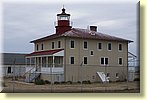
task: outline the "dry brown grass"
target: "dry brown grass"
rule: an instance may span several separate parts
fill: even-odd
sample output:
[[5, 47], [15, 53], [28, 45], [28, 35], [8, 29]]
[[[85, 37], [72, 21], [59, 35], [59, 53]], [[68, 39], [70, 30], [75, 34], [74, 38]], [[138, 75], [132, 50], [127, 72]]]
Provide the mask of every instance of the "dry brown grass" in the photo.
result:
[[12, 78], [6, 78], [8, 79], [4, 79], [4, 80], [6, 87], [5, 86], [2, 92], [7, 93], [14, 92], [16, 93], [21, 92], [25, 93], [32, 92], [37, 92], [41, 93], [40, 92], [44, 93], [53, 92], [62, 92], [66, 93], [77, 92], [77, 93], [82, 92], [88, 92], [95, 93], [93, 92], [99, 93], [103, 92], [104, 93], [109, 92], [113, 93], [112, 92], [116, 93], [114, 92], [123, 92], [128, 93], [133, 92], [138, 93], [140, 92], [139, 87], [139, 82], [124, 82], [108, 83], [100, 83], [84, 84], [76, 84], [78, 83], [70, 84], [56, 84], [50, 85], [52, 84], [40, 85], [36, 85], [33, 83], [28, 83], [17, 81], [13, 81]]

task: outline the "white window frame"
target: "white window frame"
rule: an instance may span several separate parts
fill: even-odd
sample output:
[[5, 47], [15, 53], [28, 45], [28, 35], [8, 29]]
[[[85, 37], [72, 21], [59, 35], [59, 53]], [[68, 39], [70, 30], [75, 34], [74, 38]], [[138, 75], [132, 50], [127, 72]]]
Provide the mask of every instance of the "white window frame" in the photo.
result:
[[[73, 39], [69, 41], [69, 48], [71, 49], [75, 49], [76, 44], [75, 44], [75, 40], [73, 40]], [[74, 47], [75, 48], [71, 48], [71, 41], [74, 41]]]
[[[12, 67], [9, 66], [7, 67], [7, 74], [11, 74], [12, 73]], [[11, 71], [9, 72], [9, 71]], [[9, 70], [10, 69], [10, 70]]]
[[[109, 66], [109, 60], [110, 62], [109, 57], [100, 57], [100, 65], [103, 66]], [[101, 58], [104, 58], [104, 64], [101, 64]], [[105, 63], [105, 59], [108, 58], [108, 64], [106, 65]]]
[[[74, 65], [75, 63], [75, 56], [70, 56], [69, 59], [69, 63], [70, 65]], [[71, 64], [71, 57], [74, 57], [74, 64]]]
[[[95, 50], [90, 50], [90, 56], [94, 56], [94, 51]], [[91, 55], [91, 51], [93, 52], [93, 55]]]
[[[101, 42], [97, 42], [97, 50], [102, 51], [103, 47], [103, 43]], [[99, 49], [99, 43], [101, 43], [101, 49]]]
[[[88, 65], [88, 57], [86, 56], [84, 56], [83, 57], [83, 65]], [[86, 57], [87, 59], [87, 64], [84, 64], [84, 58]]]
[[[59, 39], [58, 43], [57, 47], [58, 45], [58, 48], [62, 48], [61, 47], [61, 41]], [[60, 43], [60, 47], [59, 46], [59, 41]]]
[[39, 44], [36, 44], [36, 51], [39, 51]]
[[115, 73], [115, 77], [118, 78], [119, 78], [119, 73]]
[[[88, 41], [84, 40], [83, 43], [83, 48], [84, 50], [88, 50]], [[84, 42], [87, 42], [87, 48], [84, 48]]]
[[44, 45], [45, 44], [41, 43], [41, 51], [45, 50], [44, 49]]
[[110, 78], [110, 73], [108, 71], [106, 74], [107, 79], [108, 78]]
[[[123, 45], [124, 44], [120, 43], [118, 43], [118, 51], [121, 52], [123, 51]], [[122, 48], [122, 50], [119, 50], [119, 45], [121, 44]]]
[[[55, 49], [55, 41], [52, 41], [51, 44], [51, 49]], [[52, 48], [52, 43], [54, 43], [54, 48]]]
[[[123, 66], [123, 58], [121, 57], [118, 57], [118, 64], [119, 66]], [[119, 59], [121, 58], [122, 60], [122, 64], [119, 64]]]
[[[107, 49], [108, 51], [112, 51], [112, 44], [110, 41], [109, 43], [107, 43]], [[109, 50], [109, 45], [108, 44], [110, 44], [111, 44], [111, 50]]]

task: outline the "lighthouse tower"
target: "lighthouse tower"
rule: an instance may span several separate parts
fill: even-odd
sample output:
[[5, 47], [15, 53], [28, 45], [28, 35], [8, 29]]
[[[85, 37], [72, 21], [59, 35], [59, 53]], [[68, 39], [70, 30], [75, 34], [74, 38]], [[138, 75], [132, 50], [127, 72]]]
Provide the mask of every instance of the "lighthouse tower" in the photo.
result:
[[72, 27], [71, 25], [70, 27], [70, 14], [66, 14], [65, 12], [65, 8], [63, 7], [62, 9], [62, 13], [61, 14], [57, 14], [57, 23], [55, 27], [56, 29], [56, 34], [61, 34], [65, 32], [70, 30]]

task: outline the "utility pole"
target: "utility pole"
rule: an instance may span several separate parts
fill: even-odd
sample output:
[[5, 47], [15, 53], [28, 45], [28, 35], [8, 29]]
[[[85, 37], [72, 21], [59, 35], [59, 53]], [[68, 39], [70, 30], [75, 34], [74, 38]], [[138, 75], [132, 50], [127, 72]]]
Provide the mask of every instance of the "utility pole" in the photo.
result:
[[82, 74], [82, 72], [83, 60], [81, 64], [80, 63], [81, 69], [81, 93], [82, 91], [82, 77], [83, 79]]
[[13, 70], [13, 94], [14, 92], [14, 88], [15, 84], [14, 80], [15, 82], [15, 66], [16, 58], [14, 58], [14, 62], [12, 63], [14, 63]]

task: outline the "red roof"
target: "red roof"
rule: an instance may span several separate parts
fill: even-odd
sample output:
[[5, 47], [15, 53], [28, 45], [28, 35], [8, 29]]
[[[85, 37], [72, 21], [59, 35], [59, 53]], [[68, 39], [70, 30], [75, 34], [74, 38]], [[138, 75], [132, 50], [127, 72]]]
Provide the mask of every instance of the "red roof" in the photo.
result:
[[31, 56], [44, 55], [52, 55], [60, 51], [65, 50], [63, 49], [58, 49], [54, 50], [49, 50], [43, 51], [33, 52], [25, 56]]
[[133, 42], [133, 41], [117, 37], [113, 36], [98, 32], [92, 31], [87, 29], [73, 28], [72, 29], [62, 34], [55, 34], [51, 35], [38, 39], [31, 41], [31, 43], [43, 41], [52, 39], [60, 37], [73, 37], [77, 38], [90, 39], [106, 40], [112, 41], [116, 41], [129, 42]]

